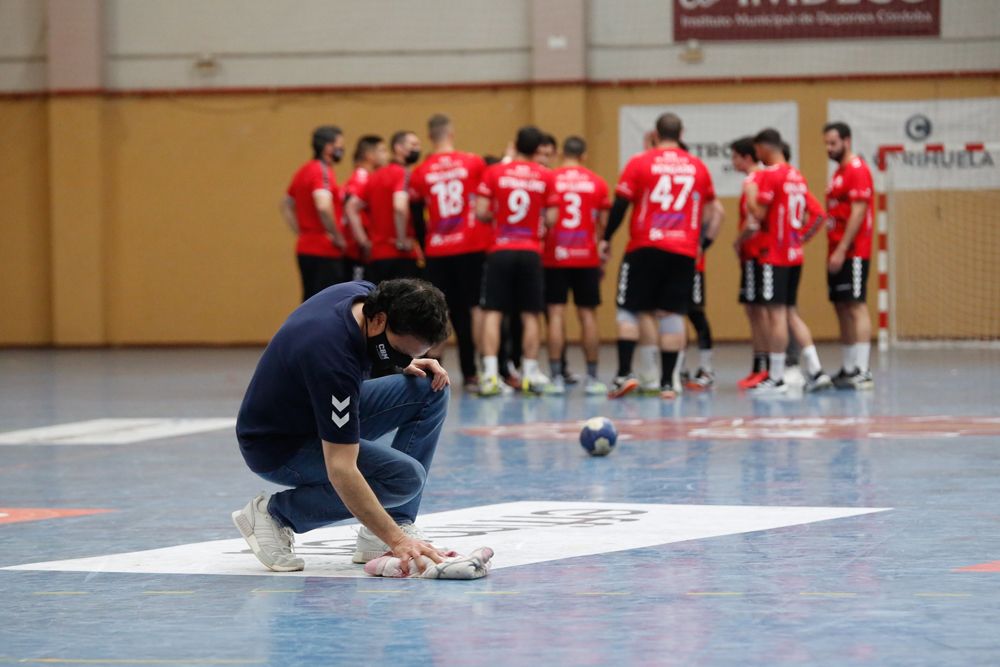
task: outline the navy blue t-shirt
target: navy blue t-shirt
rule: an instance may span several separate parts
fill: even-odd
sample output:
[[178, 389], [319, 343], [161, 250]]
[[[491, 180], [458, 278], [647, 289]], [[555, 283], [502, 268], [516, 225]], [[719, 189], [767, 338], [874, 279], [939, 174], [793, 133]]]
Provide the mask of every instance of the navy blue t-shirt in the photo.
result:
[[271, 471], [283, 465], [306, 443], [319, 438], [332, 443], [353, 444], [359, 441], [359, 399], [361, 384], [370, 371], [364, 336], [351, 311], [353, 305], [365, 298], [374, 287], [370, 282], [359, 281], [335, 285], [320, 292], [298, 307], [280, 328], [263, 353], [244, 397], [237, 420], [236, 430], [242, 453], [249, 467], [256, 472]]

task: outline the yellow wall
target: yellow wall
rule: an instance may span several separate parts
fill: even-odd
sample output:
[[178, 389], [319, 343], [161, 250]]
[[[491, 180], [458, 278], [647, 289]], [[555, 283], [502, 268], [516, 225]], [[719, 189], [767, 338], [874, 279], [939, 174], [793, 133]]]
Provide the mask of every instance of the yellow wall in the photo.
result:
[[45, 343], [52, 339], [51, 308], [48, 170], [47, 148], [48, 138], [46, 104], [42, 99], [0, 101], [0, 345]]
[[[293, 171], [309, 156], [309, 133], [315, 125], [332, 122], [344, 127], [350, 147], [361, 133], [412, 129], [423, 135], [426, 117], [441, 110], [455, 118], [461, 148], [480, 153], [500, 153], [518, 125], [535, 121], [554, 133], [583, 132], [589, 141], [591, 166], [613, 183], [617, 173], [617, 118], [620, 105], [783, 100], [799, 101], [802, 169], [816, 194], [825, 187], [826, 159], [819, 134], [829, 98], [884, 99], [989, 96], [1000, 94], [1000, 77], [903, 81], [565, 87], [400, 91], [75, 98], [70, 106], [59, 100], [0, 100], [4, 163], [0, 176], [0, 265], [0, 344], [95, 343], [123, 344], [265, 342], [297, 302], [299, 290], [292, 238], [278, 217], [277, 204]], [[731, 215], [721, 237], [708, 255], [708, 312], [718, 339], [744, 338], [747, 330], [735, 300], [738, 268], [731, 252], [735, 216]], [[826, 244], [821, 238], [809, 248], [799, 304], [818, 339], [835, 337], [835, 320], [827, 302], [822, 262]], [[602, 336], [613, 338], [613, 275], [605, 281]], [[65, 137], [76, 126], [102, 144], [77, 150]], [[82, 227], [73, 227], [74, 190], [84, 193], [81, 203]], [[611, 270], [615, 272], [628, 231], [620, 231]], [[85, 262], [100, 258], [101, 266], [73, 267], [75, 248]], [[82, 306], [67, 297], [76, 286], [90, 300]], [[347, 161], [337, 169], [341, 182], [349, 174]], [[58, 172], [71, 164], [73, 175]], [[724, 200], [729, 213], [736, 201]], [[874, 305], [874, 277], [869, 291]]]

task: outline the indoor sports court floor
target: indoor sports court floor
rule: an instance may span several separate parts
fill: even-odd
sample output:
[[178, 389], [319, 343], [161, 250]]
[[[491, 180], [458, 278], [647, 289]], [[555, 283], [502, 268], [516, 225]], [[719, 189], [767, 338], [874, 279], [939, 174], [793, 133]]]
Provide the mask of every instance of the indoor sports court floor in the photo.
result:
[[[307, 569], [300, 575], [268, 574], [245, 549], [228, 516], [266, 485], [243, 467], [230, 426], [259, 350], [0, 351], [0, 664], [173, 665], [996, 665], [1000, 656], [1000, 350], [896, 351], [876, 362], [878, 386], [871, 394], [838, 393], [760, 402], [733, 389], [748, 360], [743, 347], [717, 351], [720, 387], [713, 393], [665, 404], [657, 399], [475, 399], [456, 393], [424, 501], [423, 525], [436, 542], [462, 548], [495, 547], [495, 570], [478, 582], [368, 579], [349, 563], [351, 527], [334, 527], [303, 536], [297, 541]], [[615, 419], [623, 436], [607, 459], [589, 459], [574, 440], [579, 420], [599, 413]]]

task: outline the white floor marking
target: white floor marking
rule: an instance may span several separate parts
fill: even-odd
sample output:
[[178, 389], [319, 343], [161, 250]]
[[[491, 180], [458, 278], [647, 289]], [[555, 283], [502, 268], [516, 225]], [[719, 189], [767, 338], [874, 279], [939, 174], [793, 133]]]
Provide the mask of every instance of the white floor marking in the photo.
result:
[[46, 444], [75, 445], [120, 445], [233, 428], [235, 424], [235, 418], [174, 419], [168, 418], [142, 418], [126, 419], [104, 418], [43, 427], [0, 433], [0, 445], [23, 445]]
[[[773, 529], [885, 511], [892, 508], [675, 505], [629, 503], [520, 501], [422, 515], [418, 522], [432, 542], [464, 553], [482, 545], [495, 548], [494, 569], [642, 548], [678, 542]], [[34, 563], [1, 568], [5, 570], [29, 570], [172, 574], [307, 576], [312, 577], [364, 577], [362, 568], [349, 562], [354, 549], [356, 525], [336, 525], [296, 536], [296, 552], [307, 561], [304, 573], [274, 573], [265, 569], [249, 551], [243, 538], [195, 543], [159, 549], [68, 560]], [[220, 516], [220, 524], [229, 520]]]

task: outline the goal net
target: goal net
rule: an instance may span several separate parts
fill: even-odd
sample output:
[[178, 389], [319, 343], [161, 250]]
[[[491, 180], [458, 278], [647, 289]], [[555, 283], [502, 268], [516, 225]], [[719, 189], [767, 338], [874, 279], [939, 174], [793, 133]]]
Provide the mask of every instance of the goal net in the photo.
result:
[[916, 146], [881, 146], [878, 155], [878, 197], [880, 346], [928, 343], [1000, 344], [1000, 144], [928, 144]]

